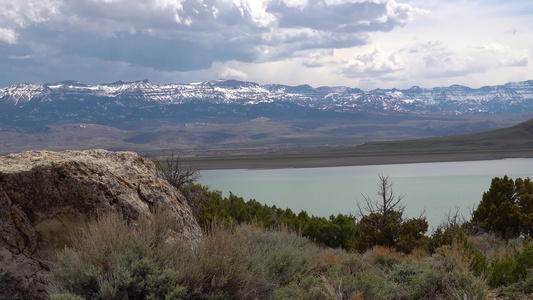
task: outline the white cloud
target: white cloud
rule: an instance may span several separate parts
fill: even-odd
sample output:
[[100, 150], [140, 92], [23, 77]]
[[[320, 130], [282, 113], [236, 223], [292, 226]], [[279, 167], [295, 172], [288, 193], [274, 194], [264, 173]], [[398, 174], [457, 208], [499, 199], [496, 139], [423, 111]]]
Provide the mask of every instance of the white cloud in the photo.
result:
[[51, 20], [57, 17], [61, 17], [59, 11], [63, 1], [57, 0], [27, 1], [4, 0], [0, 9], [0, 25], [10, 24], [10, 26], [23, 28], [31, 25], [43, 23]]
[[408, 4], [402, 3], [398, 3], [395, 1], [386, 1], [387, 8], [387, 12], [386, 16], [380, 18], [388, 21], [392, 20], [401, 26], [403, 26], [414, 21], [415, 15], [425, 15], [429, 14], [429, 11], [422, 9], [416, 8]]
[[17, 43], [18, 36], [15, 31], [9, 28], [1, 28], [0, 26], [0, 41], [9, 44], [13, 44]]
[[343, 63], [341, 70], [344, 75], [350, 77], [366, 77], [370, 75], [377, 76], [395, 72], [401, 70], [405, 67], [400, 56], [396, 53], [387, 53], [378, 48], [373, 48], [356, 54], [350, 61]]
[[[307, 6], [309, 1], [307, 0], [287, 0], [283, 1], [279, 1], [284, 3], [287, 7], [296, 8], [303, 8]], [[341, 1], [342, 4], [345, 1]], [[337, 2], [336, 4], [338, 4]]]
[[[379, 74], [380, 83], [370, 79], [379, 76], [370, 69], [364, 72], [366, 64], [355, 61], [350, 65], [352, 72], [346, 72], [344, 76], [357, 75], [354, 79], [365, 87], [409, 87], [413, 85], [430, 86], [444, 86], [454, 84], [461, 84], [475, 87], [490, 84], [499, 84], [511, 81], [527, 80], [533, 78], [533, 70], [529, 61], [533, 53], [533, 17], [533, 2], [521, 0], [503, 3], [483, 0], [466, 1], [410, 0], [408, 4], [426, 11], [415, 15], [415, 17], [407, 26], [399, 27], [390, 32], [371, 32], [369, 45], [365, 46], [366, 49], [378, 48], [384, 53], [396, 53], [404, 68], [393, 72]], [[353, 55], [344, 50], [338, 60], [352, 61]]]
[[248, 75], [244, 72], [225, 66], [221, 73], [220, 72], [218, 77], [222, 79], [230, 79], [243, 80], [247, 79]]

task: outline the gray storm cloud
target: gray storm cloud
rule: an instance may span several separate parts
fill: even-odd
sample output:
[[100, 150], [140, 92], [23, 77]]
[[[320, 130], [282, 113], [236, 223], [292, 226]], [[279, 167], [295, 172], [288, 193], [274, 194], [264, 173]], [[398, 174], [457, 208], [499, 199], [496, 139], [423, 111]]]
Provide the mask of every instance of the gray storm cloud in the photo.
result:
[[346, 48], [367, 43], [369, 31], [388, 31], [409, 22], [415, 9], [409, 5], [399, 4], [393, 0], [343, 1], [302, 1], [296, 6], [290, 1], [268, 1], [246, 0], [238, 1], [216, 0], [183, 0], [179, 1], [163, 0], [86, 0], [74, 1], [44, 0], [34, 1], [2, 0], [4, 9], [0, 9], [0, 65], [8, 68], [14, 56], [40, 60], [38, 64], [43, 64], [47, 57], [75, 57], [111, 62], [118, 62], [165, 71], [186, 71], [209, 68], [216, 61], [266, 62], [294, 57], [299, 50]]

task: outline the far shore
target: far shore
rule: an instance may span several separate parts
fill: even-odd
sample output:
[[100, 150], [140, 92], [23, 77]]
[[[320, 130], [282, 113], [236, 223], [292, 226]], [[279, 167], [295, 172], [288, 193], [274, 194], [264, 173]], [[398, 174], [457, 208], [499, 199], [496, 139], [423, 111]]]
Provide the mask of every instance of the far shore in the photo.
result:
[[473, 161], [480, 160], [492, 160], [510, 158], [533, 158], [533, 150], [522, 150], [518, 151], [493, 151], [459, 152], [419, 153], [414, 152], [410, 153], [379, 153], [375, 154], [363, 153], [350, 153], [347, 151], [330, 152], [326, 151], [271, 153], [248, 155], [209, 156], [201, 157], [183, 157], [183, 163], [196, 169], [201, 170], [234, 169], [268, 169], [301, 168], [329, 167], [396, 164]]

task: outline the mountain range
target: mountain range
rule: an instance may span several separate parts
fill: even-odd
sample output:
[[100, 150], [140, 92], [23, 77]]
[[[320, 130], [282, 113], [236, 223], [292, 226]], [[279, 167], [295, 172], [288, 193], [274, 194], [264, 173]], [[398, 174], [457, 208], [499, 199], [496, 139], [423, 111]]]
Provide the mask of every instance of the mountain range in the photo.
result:
[[112, 83], [96, 85], [89, 85], [74, 81], [45, 84], [17, 84], [0, 89], [0, 124], [18, 126], [28, 126], [50, 124], [60, 122], [89, 122], [99, 124], [111, 124], [127, 127], [132, 125], [131, 119], [163, 119], [186, 120], [219, 117], [236, 117], [249, 118], [264, 117], [288, 119], [345, 114], [372, 113], [382, 114], [403, 113], [423, 115], [436, 114], [509, 113], [517, 114], [533, 111], [533, 80], [494, 86], [487, 86], [476, 89], [458, 85], [446, 87], [422, 88], [415, 86], [408, 89], [377, 89], [369, 91], [341, 86], [315, 88], [308, 85], [290, 86], [277, 84], [261, 85], [251, 82], [231, 80], [222, 80], [185, 84], [175, 84], [157, 85], [143, 80], [134, 82], [119, 81]]
[[378, 89], [366, 91], [356, 88], [337, 86], [312, 87], [308, 85], [292, 86], [276, 84], [260, 85], [253, 82], [230, 80], [220, 80], [186, 84], [153, 84], [146, 80], [131, 82], [118, 81], [113, 83], [90, 85], [75, 81], [35, 84], [17, 84], [0, 89], [0, 153], [37, 149], [82, 149], [99, 147], [114, 150], [150, 151], [171, 146], [191, 149], [196, 155], [203, 148], [226, 150], [230, 148], [264, 149], [309, 146], [359, 144], [374, 140], [392, 140], [472, 133], [515, 125], [533, 116], [533, 80], [481, 87], [476, 89], [458, 85], [430, 88], [412, 87], [408, 89]]

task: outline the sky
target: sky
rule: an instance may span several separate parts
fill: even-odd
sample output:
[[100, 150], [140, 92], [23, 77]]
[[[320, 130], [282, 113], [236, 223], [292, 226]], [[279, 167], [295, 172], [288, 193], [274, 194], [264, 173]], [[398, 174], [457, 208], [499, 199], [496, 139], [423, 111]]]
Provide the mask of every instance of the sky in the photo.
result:
[[265, 84], [276, 83], [290, 85], [308, 84], [312, 86], [345, 86], [369, 90], [379, 88], [439, 87], [459, 84], [475, 88], [533, 79], [533, 0], [241, 0], [0, 0], [0, 87], [21, 83], [51, 83], [66, 80], [75, 80], [89, 84], [110, 83], [118, 80], [133, 81], [147, 79], [154, 84], [185, 83], [222, 79], [237, 79]]

